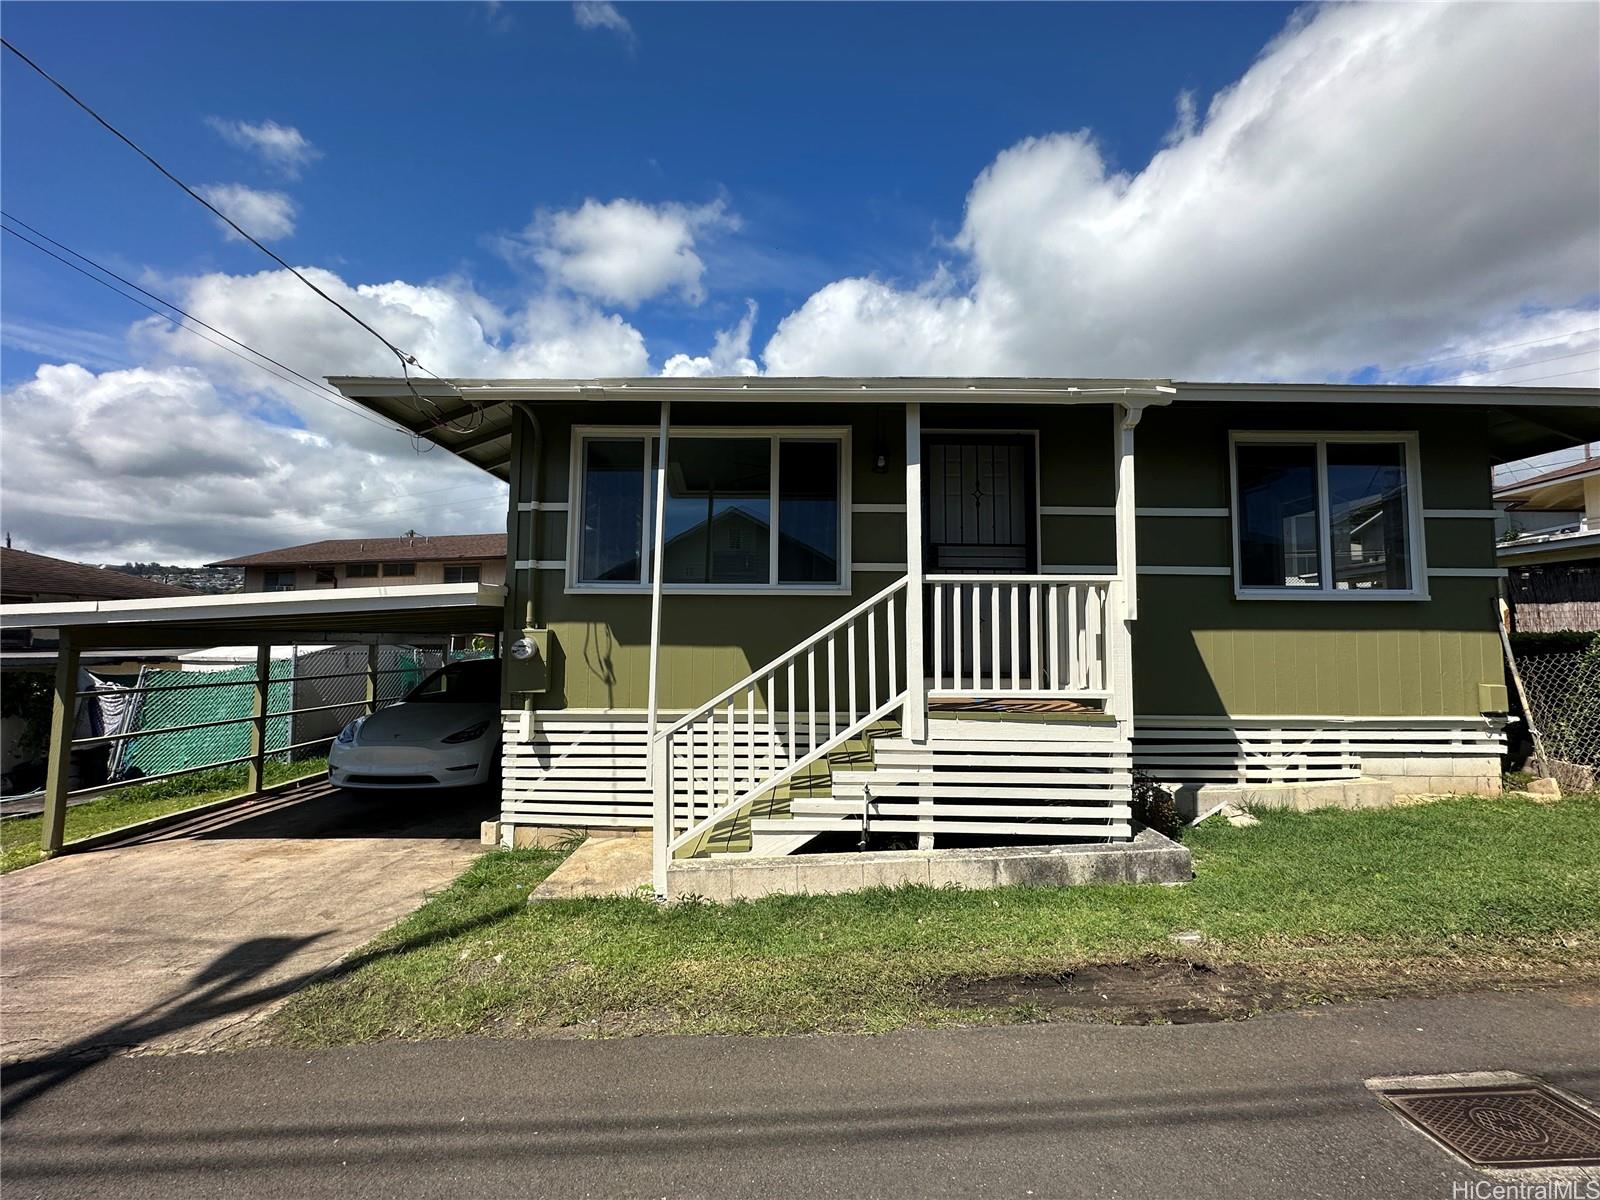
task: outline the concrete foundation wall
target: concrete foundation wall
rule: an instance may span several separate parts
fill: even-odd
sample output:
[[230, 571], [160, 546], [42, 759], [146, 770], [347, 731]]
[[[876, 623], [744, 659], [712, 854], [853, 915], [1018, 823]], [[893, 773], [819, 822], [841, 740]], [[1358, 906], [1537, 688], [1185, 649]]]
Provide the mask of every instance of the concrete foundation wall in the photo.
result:
[[1501, 792], [1501, 761], [1499, 757], [1473, 754], [1456, 756], [1439, 754], [1425, 756], [1366, 754], [1362, 756], [1362, 777], [1392, 784], [1397, 795], [1457, 793], [1493, 795]]

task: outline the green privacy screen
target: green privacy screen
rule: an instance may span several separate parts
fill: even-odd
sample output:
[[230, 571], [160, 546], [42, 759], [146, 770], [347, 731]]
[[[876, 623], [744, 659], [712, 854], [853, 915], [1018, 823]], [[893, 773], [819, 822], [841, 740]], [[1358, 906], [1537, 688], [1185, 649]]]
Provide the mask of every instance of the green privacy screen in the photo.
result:
[[[152, 730], [251, 716], [255, 669], [250, 665], [214, 671], [146, 671], [140, 684], [153, 689], [144, 696], [130, 731]], [[155, 775], [247, 757], [250, 751], [250, 723], [239, 723], [128, 739], [116, 775], [120, 778]], [[358, 714], [365, 681], [357, 675], [318, 683], [319, 677], [332, 674], [336, 667], [319, 670], [302, 655], [299, 679], [294, 679], [295, 659], [276, 659], [271, 662], [267, 709], [269, 713], [349, 699], [351, 710], [333, 714], [336, 725]], [[415, 686], [438, 660], [437, 652], [427, 657], [411, 648], [386, 649], [379, 684], [380, 703], [396, 699]], [[330, 714], [308, 714], [302, 721], [316, 721], [317, 729], [302, 728], [297, 738], [292, 716], [270, 717], [266, 723], [266, 750], [270, 754], [315, 736], [325, 728]], [[199, 682], [221, 685], [198, 688], [183, 686]], [[325, 747], [311, 746], [306, 753], [322, 753]]]

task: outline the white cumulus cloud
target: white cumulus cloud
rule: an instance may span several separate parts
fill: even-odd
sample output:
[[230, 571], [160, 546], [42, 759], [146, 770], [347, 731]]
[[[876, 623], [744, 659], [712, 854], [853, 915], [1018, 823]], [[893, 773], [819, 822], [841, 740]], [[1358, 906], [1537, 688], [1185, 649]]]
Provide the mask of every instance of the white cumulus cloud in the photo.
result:
[[759, 373], [759, 366], [750, 355], [750, 347], [757, 306], [754, 301], [746, 301], [746, 312], [732, 328], [718, 331], [714, 336], [712, 349], [708, 355], [692, 356], [680, 353], [670, 357], [663, 366], [661, 374], [666, 377], [718, 377], [751, 376]]
[[269, 119], [256, 123], [210, 116], [205, 122], [225, 140], [236, 147], [256, 155], [268, 165], [289, 178], [297, 178], [303, 170], [323, 154], [299, 129]]
[[782, 321], [762, 354], [767, 371], [782, 374], [1109, 374], [1255, 378], [1340, 378], [1367, 366], [1395, 372], [1468, 338], [1513, 342], [1523, 312], [1575, 308], [1588, 326], [1600, 288], [1600, 110], [1595, 85], [1600, 9], [1592, 5], [1352, 5], [1315, 8], [1292, 22], [1238, 81], [1205, 104], [1180, 96], [1170, 142], [1137, 172], [1112, 168], [1091, 131], [1028, 138], [999, 154], [973, 183], [949, 268], [918, 284], [851, 277], [826, 285]]
[[134, 559], [197, 562], [318, 538], [400, 533], [411, 524], [429, 532], [492, 529], [502, 520], [503, 487], [474, 470], [437, 454], [419, 460], [399, 434], [387, 434], [381, 451], [363, 447], [356, 438], [281, 425], [266, 407], [241, 402], [196, 367], [176, 365], [95, 372], [73, 365], [41, 365], [33, 377], [5, 391], [0, 403], [6, 434], [0, 449], [6, 485], [6, 522], [24, 548], [91, 562]]
[[551, 282], [578, 294], [630, 309], [644, 301], [673, 291], [693, 305], [703, 301], [705, 264], [695, 250], [696, 238], [715, 231], [737, 229], [739, 222], [721, 200], [698, 206], [669, 203], [653, 205], [626, 198], [605, 202], [589, 199], [576, 209], [539, 212], [525, 231], [500, 243], [509, 256], [532, 259]]
[[616, 34], [632, 46], [635, 40], [635, 32], [631, 24], [609, 0], [575, 0], [573, 7], [574, 19], [579, 28], [590, 31], [601, 30]]
[[[209, 184], [200, 186], [195, 190], [248, 234], [261, 241], [278, 240], [294, 234], [297, 206], [287, 194], [276, 191], [257, 190], [242, 184]], [[222, 222], [217, 222], [230, 240], [242, 240], [237, 232]]]

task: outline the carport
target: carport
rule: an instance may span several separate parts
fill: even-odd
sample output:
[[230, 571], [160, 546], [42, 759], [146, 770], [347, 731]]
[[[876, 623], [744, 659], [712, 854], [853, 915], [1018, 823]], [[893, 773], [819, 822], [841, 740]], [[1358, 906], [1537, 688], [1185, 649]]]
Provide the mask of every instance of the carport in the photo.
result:
[[[476, 584], [439, 584], [111, 601], [8, 605], [0, 610], [0, 629], [47, 629], [58, 631], [59, 647], [55, 674], [41, 840], [47, 856], [61, 851], [68, 801], [127, 785], [128, 781], [70, 791], [71, 754], [74, 748], [135, 736], [127, 733], [74, 739], [75, 720], [79, 698], [96, 692], [78, 687], [80, 658], [85, 650], [147, 651], [228, 645], [257, 648], [250, 715], [138, 731], [139, 738], [241, 724], [249, 725], [249, 751], [246, 755], [141, 777], [140, 783], [243, 763], [247, 769], [246, 796], [261, 792], [268, 755], [296, 751], [332, 738], [268, 748], [267, 722], [325, 709], [377, 706], [380, 687], [379, 646], [406, 644], [419, 638], [498, 633], [503, 628], [504, 587]], [[366, 680], [364, 701], [275, 710], [269, 709], [272, 646], [316, 642], [369, 647], [365, 669], [346, 673]], [[201, 677], [178, 688], [241, 686], [209, 682]]]

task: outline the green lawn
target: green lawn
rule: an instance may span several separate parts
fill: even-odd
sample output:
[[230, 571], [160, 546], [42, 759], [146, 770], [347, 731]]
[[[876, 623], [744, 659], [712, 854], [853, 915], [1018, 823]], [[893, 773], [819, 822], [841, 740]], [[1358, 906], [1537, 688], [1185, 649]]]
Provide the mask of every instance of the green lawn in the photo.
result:
[[[69, 842], [241, 793], [247, 776], [243, 764], [145, 784], [134, 784], [69, 808], [65, 820], [65, 840]], [[18, 817], [0, 821], [0, 874], [38, 863], [43, 857], [40, 842], [42, 817]], [[267, 786], [281, 783], [326, 769], [326, 758], [311, 758], [288, 763], [268, 761], [265, 772]]]
[[[1185, 835], [1196, 856], [1197, 879], [1186, 887], [1134, 886], [977, 892], [913, 887], [830, 897], [778, 897], [729, 905], [621, 899], [527, 904], [527, 894], [561, 859], [551, 851], [499, 851], [486, 854], [451, 886], [376, 941], [354, 969], [301, 992], [274, 1017], [273, 1038], [302, 1045], [464, 1035], [585, 1036], [637, 1033], [782, 1033], [893, 1028], [1027, 1015], [952, 1007], [936, 993], [948, 980], [1066, 969], [1078, 965], [1184, 955], [1274, 981], [1280, 1003], [1349, 996], [1600, 978], [1600, 793], [1543, 805], [1518, 799], [1452, 799], [1419, 806], [1362, 812], [1263, 813], [1253, 829], [1209, 822]], [[1169, 937], [1187, 929], [1204, 933], [1204, 945], [1180, 949]]]

